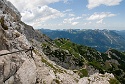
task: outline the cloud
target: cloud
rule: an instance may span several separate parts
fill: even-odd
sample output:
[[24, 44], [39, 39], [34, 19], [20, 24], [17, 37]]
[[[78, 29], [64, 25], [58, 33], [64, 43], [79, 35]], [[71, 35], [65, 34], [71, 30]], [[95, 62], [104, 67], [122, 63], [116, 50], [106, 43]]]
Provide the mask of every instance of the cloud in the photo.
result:
[[49, 7], [47, 6], [41, 6], [43, 7], [39, 7], [35, 8], [30, 11], [23, 11], [25, 12], [21, 13], [22, 17], [22, 20], [26, 22], [37, 21], [45, 21], [51, 19], [58, 18], [59, 17], [63, 17], [64, 14], [57, 10]]
[[95, 13], [86, 19], [89, 20], [99, 20], [103, 19], [107, 17], [111, 17], [116, 16], [116, 14], [112, 14], [109, 12], [104, 12], [100, 13]]
[[27, 0], [7, 0], [14, 4], [15, 7], [21, 12], [23, 12], [25, 10], [29, 10], [36, 7], [47, 5], [53, 3], [61, 1], [59, 0], [33, 0], [35, 1]]
[[83, 24], [85, 25], [89, 25], [93, 22], [87, 22], [85, 23]]
[[26, 22], [26, 23], [35, 27], [42, 25], [40, 24], [48, 20], [57, 18], [62, 17], [65, 15], [59, 11], [48, 6], [46, 5], [53, 3], [61, 1], [62, 0], [37, 0], [33, 1], [29, 0], [7, 0], [9, 1], [15, 5], [15, 6], [20, 12], [22, 16], [22, 21]]
[[100, 24], [106, 24], [104, 23], [103, 22], [104, 18], [116, 16], [116, 14], [113, 14], [109, 12], [104, 12], [100, 13], [95, 13], [86, 19], [89, 20], [97, 20], [97, 22], [95, 23]]
[[64, 23], [68, 24], [66, 23], [73, 25], [75, 25], [79, 23], [80, 22], [76, 22], [76, 20], [78, 20], [82, 18], [83, 17], [74, 17], [70, 18], [64, 19], [63, 23]]
[[76, 25], [80, 22], [73, 22], [72, 25]]
[[100, 20], [95, 23], [102, 24], [103, 23], [103, 19]]
[[76, 16], [73, 14], [69, 14], [70, 17]]
[[49, 7], [47, 6], [42, 6], [41, 8], [37, 8], [33, 10], [35, 11], [28, 13], [27, 12], [29, 11], [24, 12], [22, 15], [22, 17], [23, 15], [22, 20], [28, 24], [32, 25], [32, 26], [37, 28], [38, 27], [42, 26], [42, 23], [47, 21], [48, 20], [54, 19], [57, 18], [65, 16], [64, 15], [64, 14], [57, 10]]
[[67, 10], [63, 11], [64, 13], [69, 12], [73, 11], [71, 10], [73, 9], [65, 9]]
[[103, 4], [104, 5], [108, 6], [112, 6], [119, 5], [122, 0], [88, 0], [88, 4], [87, 7], [88, 9], [92, 9], [99, 6]]

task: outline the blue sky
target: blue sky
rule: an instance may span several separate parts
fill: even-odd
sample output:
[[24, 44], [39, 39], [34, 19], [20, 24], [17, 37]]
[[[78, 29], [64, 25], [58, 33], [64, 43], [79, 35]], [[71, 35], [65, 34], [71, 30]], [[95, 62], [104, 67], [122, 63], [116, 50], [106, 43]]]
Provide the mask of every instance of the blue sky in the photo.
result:
[[125, 6], [125, 0], [124, 1], [122, 0], [33, 0], [35, 1], [27, 0], [7, 0], [13, 3], [20, 12], [22, 16], [22, 21], [23, 21], [28, 24], [31, 25], [36, 29], [40, 28], [55, 29], [101, 29], [118, 30], [125, 30], [125, 10], [124, 12]]

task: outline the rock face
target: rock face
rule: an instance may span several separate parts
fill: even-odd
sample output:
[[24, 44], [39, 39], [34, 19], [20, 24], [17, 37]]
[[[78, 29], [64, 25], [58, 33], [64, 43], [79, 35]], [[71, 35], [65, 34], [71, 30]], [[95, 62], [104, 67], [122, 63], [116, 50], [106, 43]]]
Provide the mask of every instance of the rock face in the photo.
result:
[[[0, 70], [1, 71], [0, 74], [1, 74], [0, 77], [1, 78], [0, 83], [1, 84], [4, 82], [6, 84], [14, 84], [12, 83], [17, 84], [21, 83], [26, 84], [28, 84], [35, 83], [36, 71], [36, 67], [33, 60], [29, 59], [23, 59], [19, 56], [22, 56], [17, 54], [11, 54], [13, 55], [8, 55], [0, 57], [0, 65], [1, 69], [2, 69], [4, 70]], [[6, 50], [2, 50], [1, 52], [0, 50], [0, 53], [5, 53], [10, 52]]]
[[107, 81], [105, 80], [111, 80], [109, 79], [114, 78], [114, 75], [112, 74], [105, 73], [104, 75], [97, 73], [94, 74], [89, 77], [85, 77], [81, 79], [80, 79], [78, 83], [81, 84], [83, 83], [88, 84], [111, 84]]
[[[23, 51], [6, 55], [0, 56], [0, 84], [89, 84], [86, 82], [81, 82], [83, 81], [78, 74], [79, 73], [75, 73], [71, 70], [68, 70], [61, 67], [57, 65], [52, 61], [50, 61], [44, 53], [43, 53], [41, 48], [40, 47], [41, 42], [48, 42], [52, 40], [50, 39], [44, 35], [39, 33], [39, 32], [34, 30], [31, 26], [26, 25], [25, 23], [21, 22], [21, 16], [17, 9], [9, 2], [5, 0], [0, 0], [0, 55], [2, 54], [14, 52], [20, 50], [27, 50], [32, 45], [34, 46], [33, 57], [31, 57], [31, 52], [29, 51]], [[108, 79], [105, 79], [106, 82], [110, 81], [108, 80], [115, 77], [108, 77]], [[99, 81], [101, 80], [96, 80]]]
[[[24, 26], [20, 24], [21, 15], [20, 14], [14, 6], [9, 2], [5, 0], [1, 0], [0, 3], [0, 54], [10, 53], [11, 52], [20, 50], [27, 49], [30, 47], [30, 44], [26, 38], [24, 34], [22, 34], [15, 29], [18, 28], [23, 29]], [[36, 82], [36, 66], [34, 61], [32, 60], [34, 59], [29, 58], [30, 54], [29, 52], [25, 53], [26, 52], [18, 52], [20, 53], [15, 53], [2, 56], [0, 56], [0, 84], [4, 84], [2, 83], [9, 84], [32, 84]]]
[[13, 3], [12, 5], [9, 1], [3, 0], [1, 0], [0, 3], [0, 13], [6, 14], [10, 14], [14, 19], [15, 21], [19, 21], [21, 18], [21, 16], [19, 12], [13, 5]]

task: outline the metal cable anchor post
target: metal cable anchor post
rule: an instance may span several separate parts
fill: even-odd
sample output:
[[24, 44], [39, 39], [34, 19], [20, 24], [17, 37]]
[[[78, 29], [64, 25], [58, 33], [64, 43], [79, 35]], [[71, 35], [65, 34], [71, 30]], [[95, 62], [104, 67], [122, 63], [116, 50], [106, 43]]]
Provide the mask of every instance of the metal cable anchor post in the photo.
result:
[[34, 48], [32, 45], [29, 49], [31, 50], [31, 56], [34, 60], [33, 56], [33, 52]]

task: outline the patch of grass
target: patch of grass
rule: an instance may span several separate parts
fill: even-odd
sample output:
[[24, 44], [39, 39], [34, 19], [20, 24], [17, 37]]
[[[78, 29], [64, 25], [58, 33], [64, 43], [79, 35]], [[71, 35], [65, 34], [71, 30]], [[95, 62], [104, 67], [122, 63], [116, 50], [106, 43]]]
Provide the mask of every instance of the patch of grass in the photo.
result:
[[62, 45], [58, 40], [54, 40], [55, 44], [59, 47]]
[[98, 69], [101, 74], [104, 74], [104, 68], [99, 62], [93, 61], [88, 63], [94, 67], [94, 68]]
[[42, 43], [41, 46], [45, 48], [47, 45], [46, 43]]
[[42, 57], [41, 56], [41, 61], [47, 65], [47, 66], [51, 67], [54, 71], [54, 73], [60, 72], [58, 73], [63, 73], [64, 71], [60, 69], [55, 67], [54, 65], [50, 63], [45, 59]]
[[105, 69], [108, 70], [112, 68], [110, 63], [109, 62], [105, 62]]
[[88, 75], [88, 71], [85, 69], [80, 69], [78, 75], [79, 73], [80, 78], [85, 77], [89, 76]]
[[41, 61], [49, 66], [55, 70], [56, 68], [46, 60], [42, 57], [41, 56]]
[[89, 64], [97, 68], [101, 68], [101, 64], [99, 62], [93, 61], [91, 62], [89, 62]]
[[76, 45], [70, 42], [69, 40], [65, 39], [58, 39], [60, 40], [55, 40], [55, 44], [62, 49], [67, 50], [75, 56], [73, 57], [79, 58], [78, 50]]
[[120, 84], [120, 83], [117, 79], [113, 78], [112, 77], [109, 81], [110, 84]]
[[54, 79], [52, 80], [56, 82], [56, 84], [60, 84], [60, 81], [58, 79]]

